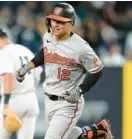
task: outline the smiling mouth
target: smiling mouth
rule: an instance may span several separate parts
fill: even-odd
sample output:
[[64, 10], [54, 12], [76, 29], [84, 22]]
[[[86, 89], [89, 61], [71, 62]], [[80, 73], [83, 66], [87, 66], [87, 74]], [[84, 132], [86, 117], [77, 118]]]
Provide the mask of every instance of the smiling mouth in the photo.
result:
[[54, 32], [58, 33], [60, 30], [59, 29], [55, 29]]
[[61, 29], [54, 29], [55, 31], [59, 31]]

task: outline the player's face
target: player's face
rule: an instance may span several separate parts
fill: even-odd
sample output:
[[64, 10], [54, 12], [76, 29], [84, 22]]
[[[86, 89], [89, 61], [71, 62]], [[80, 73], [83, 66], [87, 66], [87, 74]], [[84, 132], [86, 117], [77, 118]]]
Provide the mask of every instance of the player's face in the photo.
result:
[[72, 22], [66, 22], [66, 23], [54, 20], [51, 20], [51, 27], [53, 35], [58, 36], [59, 37], [60, 35], [60, 37], [67, 34], [71, 31], [72, 26]]

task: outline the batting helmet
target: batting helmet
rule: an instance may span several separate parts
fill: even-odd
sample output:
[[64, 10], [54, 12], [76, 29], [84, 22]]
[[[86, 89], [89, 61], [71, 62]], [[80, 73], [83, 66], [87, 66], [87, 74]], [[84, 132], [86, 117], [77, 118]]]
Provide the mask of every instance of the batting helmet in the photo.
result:
[[73, 21], [73, 25], [74, 25], [76, 13], [75, 14], [75, 10], [70, 4], [66, 3], [60, 3], [56, 5], [55, 5], [51, 14], [49, 14], [46, 18], [46, 24], [48, 27], [49, 29], [50, 25], [50, 20], [52, 19], [62, 22], [68, 22]]

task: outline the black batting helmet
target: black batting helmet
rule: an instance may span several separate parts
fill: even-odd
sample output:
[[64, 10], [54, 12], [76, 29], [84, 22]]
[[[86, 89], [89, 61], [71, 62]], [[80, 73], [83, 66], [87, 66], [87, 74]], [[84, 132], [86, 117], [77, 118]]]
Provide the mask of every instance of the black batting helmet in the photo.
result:
[[73, 21], [73, 25], [74, 25], [76, 13], [75, 14], [75, 10], [70, 4], [66, 3], [60, 3], [56, 5], [55, 5], [53, 9], [51, 14], [49, 14], [46, 18], [46, 24], [48, 27], [49, 29], [50, 25], [50, 20], [52, 19], [62, 22], [68, 22]]

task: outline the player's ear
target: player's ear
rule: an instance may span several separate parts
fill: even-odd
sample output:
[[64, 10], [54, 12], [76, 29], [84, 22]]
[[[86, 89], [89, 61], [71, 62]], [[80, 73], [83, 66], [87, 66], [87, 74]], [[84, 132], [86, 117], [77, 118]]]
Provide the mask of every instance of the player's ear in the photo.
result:
[[69, 22], [71, 25], [72, 27], [74, 24], [72, 20], [71, 22]]
[[69, 25], [72, 30], [73, 24], [73, 22], [69, 22]]

